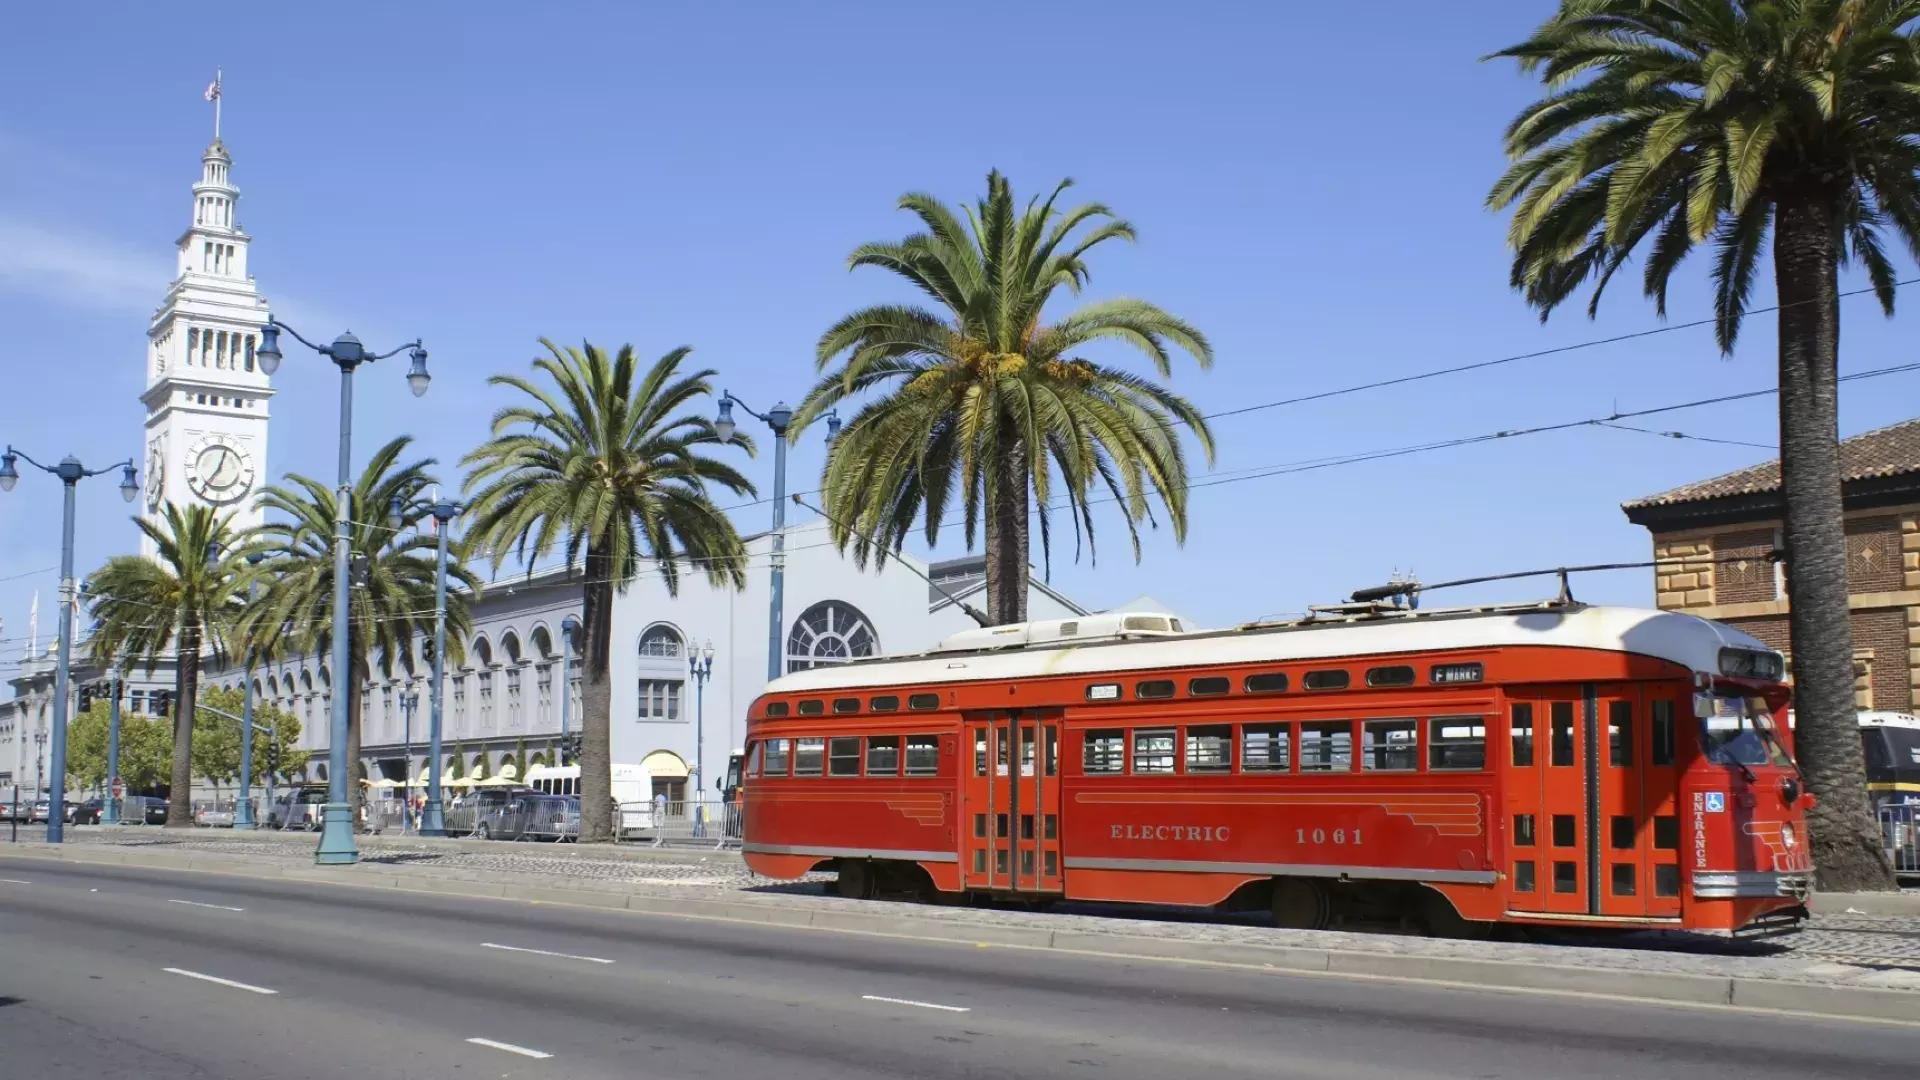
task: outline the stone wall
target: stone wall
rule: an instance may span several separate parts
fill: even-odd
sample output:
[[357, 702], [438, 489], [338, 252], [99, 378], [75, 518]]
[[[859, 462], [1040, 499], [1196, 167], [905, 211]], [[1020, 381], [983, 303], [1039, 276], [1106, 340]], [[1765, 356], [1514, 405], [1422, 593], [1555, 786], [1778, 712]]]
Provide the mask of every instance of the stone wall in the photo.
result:
[[1671, 539], [1657, 538], [1654, 551], [1656, 582], [1656, 604], [1663, 609], [1679, 609], [1710, 605], [1714, 602], [1713, 590], [1714, 572], [1712, 541], [1709, 537]]

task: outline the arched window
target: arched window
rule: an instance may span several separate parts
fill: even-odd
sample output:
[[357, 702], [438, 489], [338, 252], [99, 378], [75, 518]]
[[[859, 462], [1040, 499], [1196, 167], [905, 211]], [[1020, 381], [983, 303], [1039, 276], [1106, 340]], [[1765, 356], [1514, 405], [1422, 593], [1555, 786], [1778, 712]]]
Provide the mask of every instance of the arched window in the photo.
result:
[[666, 624], [655, 624], [644, 631], [640, 638], [638, 652], [641, 657], [678, 659], [683, 656], [683, 639], [677, 630]]
[[786, 640], [787, 671], [800, 671], [828, 664], [844, 663], [857, 658], [873, 656], [879, 652], [877, 638], [865, 615], [845, 602], [830, 599], [811, 606], [795, 621]]

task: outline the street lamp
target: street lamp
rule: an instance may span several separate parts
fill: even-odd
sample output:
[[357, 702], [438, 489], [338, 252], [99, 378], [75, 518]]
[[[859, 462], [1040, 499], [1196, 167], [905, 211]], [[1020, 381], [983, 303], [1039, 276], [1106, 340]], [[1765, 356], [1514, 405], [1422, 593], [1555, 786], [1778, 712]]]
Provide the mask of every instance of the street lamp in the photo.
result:
[[139, 491], [135, 466], [131, 460], [99, 470], [88, 470], [71, 454], [53, 466], [44, 465], [9, 445], [0, 458], [0, 491], [12, 491], [18, 480], [16, 461], [22, 459], [29, 464], [59, 478], [64, 486], [61, 570], [59, 590], [60, 621], [50, 765], [53, 779], [46, 842], [59, 844], [63, 839], [67, 724], [74, 609], [77, 603], [77, 589], [73, 577], [75, 502], [75, 489], [79, 480], [116, 469], [122, 470], [121, 493], [125, 502], [132, 502]]
[[570, 614], [563, 618], [561, 623], [562, 639], [559, 685], [561, 700], [560, 727], [560, 739], [556, 754], [558, 764], [564, 766], [571, 704], [570, 666], [575, 637], [581, 625], [578, 619]]
[[[444, 765], [442, 754], [446, 604], [446, 580], [449, 542], [448, 527], [452, 518], [466, 508], [461, 504], [437, 496], [427, 509], [435, 521], [437, 546], [434, 629], [429, 690], [430, 724], [428, 758], [428, 790], [417, 832], [420, 836], [445, 836], [442, 797], [442, 780]], [[396, 497], [388, 508], [388, 525], [396, 529], [404, 525], [405, 509]]]
[[[273, 375], [282, 359], [278, 336], [283, 329], [301, 343], [333, 362], [340, 370], [338, 486], [336, 506], [332, 627], [332, 669], [346, 686], [351, 662], [349, 651], [349, 562], [350, 558], [352, 375], [358, 366], [408, 351], [413, 362], [406, 379], [414, 396], [422, 396], [428, 388], [427, 355], [419, 339], [384, 353], [370, 353], [353, 333], [344, 333], [329, 345], [316, 345], [279, 320], [271, 319], [261, 329], [261, 343], [255, 354], [265, 374]], [[323, 829], [314, 860], [320, 865], [343, 865], [358, 862], [348, 788], [351, 763], [346, 760], [349, 702], [344, 689], [332, 693], [328, 757], [329, 798], [323, 809]]]
[[696, 794], [703, 794], [704, 760], [704, 686], [711, 674], [714, 649], [710, 639], [705, 645], [692, 650], [688, 661], [690, 674], [696, 686], [696, 742], [692, 789]]
[[115, 793], [119, 783], [118, 761], [121, 718], [122, 674], [124, 655], [115, 658], [108, 674], [110, 697], [108, 738], [107, 787], [103, 816], [106, 825], [119, 825], [119, 796]]
[[[769, 682], [781, 676], [784, 666], [781, 645], [783, 616], [784, 564], [784, 519], [787, 435], [793, 412], [784, 402], [779, 402], [766, 414], [759, 413], [724, 389], [719, 401], [719, 412], [712, 426], [722, 441], [731, 441], [737, 427], [731, 411], [735, 405], [768, 425], [775, 435], [775, 488], [773, 501], [769, 640], [767, 668]], [[836, 412], [829, 412], [827, 419], [829, 444], [838, 435], [841, 424]]]
[[403, 749], [404, 757], [402, 794], [403, 806], [403, 832], [405, 827], [412, 826], [411, 765], [411, 728], [413, 716], [418, 704], [418, 693], [411, 689], [401, 692], [398, 700], [404, 717], [404, 734]]

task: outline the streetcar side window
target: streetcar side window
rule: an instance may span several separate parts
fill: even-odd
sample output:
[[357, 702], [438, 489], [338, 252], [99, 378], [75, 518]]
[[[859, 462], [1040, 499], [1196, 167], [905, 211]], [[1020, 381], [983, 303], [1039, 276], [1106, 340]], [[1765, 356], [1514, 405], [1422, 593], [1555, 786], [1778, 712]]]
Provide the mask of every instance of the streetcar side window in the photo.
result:
[[769, 718], [776, 718], [788, 716], [789, 707], [786, 702], [775, 701], [767, 704], [765, 708], [765, 716]]
[[1484, 718], [1476, 716], [1436, 717], [1429, 721], [1428, 745], [1429, 749], [1429, 768], [1435, 770], [1476, 770], [1485, 768], [1485, 750], [1486, 730]]
[[820, 776], [823, 772], [825, 749], [825, 739], [821, 737], [803, 737], [795, 740], [794, 769], [794, 776]]
[[1556, 701], [1550, 703], [1550, 765], [1556, 767], [1572, 766], [1574, 762], [1574, 708], [1572, 702]]
[[1136, 697], [1140, 699], [1156, 699], [1173, 697], [1175, 692], [1175, 685], [1173, 680], [1143, 680], [1136, 684]]
[[900, 740], [898, 736], [870, 736], [867, 740], [867, 750], [866, 773], [870, 776], [895, 776], [899, 770]]
[[1516, 703], [1511, 706], [1510, 721], [1511, 762], [1514, 767], [1531, 767], [1534, 763], [1534, 722], [1532, 705], [1527, 703]]
[[766, 739], [765, 776], [787, 776], [790, 758], [790, 740], [783, 738]]
[[860, 775], [861, 740], [857, 737], [835, 737], [830, 740], [828, 750], [829, 776], [856, 776]]
[[760, 776], [761, 760], [763, 749], [762, 743], [756, 741], [749, 747], [748, 754], [746, 775], [751, 778]]
[[930, 710], [937, 709], [939, 705], [939, 698], [937, 694], [931, 693], [909, 695], [907, 707], [911, 710]]
[[1122, 731], [1115, 729], [1086, 731], [1083, 741], [1083, 774], [1118, 774], [1124, 771], [1125, 736]]
[[938, 735], [908, 735], [905, 741], [905, 773], [909, 776], [927, 776], [936, 775], [938, 771]]
[[1214, 696], [1227, 694], [1230, 690], [1230, 680], [1226, 677], [1202, 677], [1189, 680], [1188, 689], [1189, 696]]
[[1241, 731], [1241, 750], [1240, 767], [1242, 772], [1287, 772], [1290, 764], [1290, 724], [1274, 724], [1243, 725]]
[[870, 711], [877, 712], [886, 712], [897, 711], [900, 706], [900, 698], [896, 695], [884, 695], [871, 698], [868, 704]]
[[1187, 773], [1226, 772], [1231, 768], [1232, 727], [1225, 725], [1213, 726], [1194, 726], [1186, 729], [1186, 769]]
[[836, 714], [849, 714], [859, 712], [861, 703], [859, 698], [835, 698], [832, 703], [832, 711]]
[[1350, 679], [1349, 672], [1343, 669], [1325, 669], [1306, 672], [1301, 683], [1306, 690], [1334, 690], [1347, 688]]
[[1650, 764], [1657, 766], [1670, 766], [1674, 764], [1675, 744], [1674, 703], [1670, 701], [1653, 701], [1650, 710]]
[[1633, 766], [1633, 704], [1628, 701], [1611, 701], [1609, 705], [1608, 731], [1609, 767], [1627, 768]]
[[1300, 769], [1304, 772], [1352, 772], [1352, 723], [1348, 721], [1302, 722], [1300, 736]]
[[1174, 772], [1175, 752], [1175, 732], [1171, 729], [1136, 730], [1133, 734], [1133, 773], [1138, 774], [1158, 774]]
[[1417, 731], [1418, 725], [1415, 719], [1383, 719], [1364, 721], [1362, 728], [1362, 766], [1365, 771], [1411, 771], [1416, 769], [1418, 764]]

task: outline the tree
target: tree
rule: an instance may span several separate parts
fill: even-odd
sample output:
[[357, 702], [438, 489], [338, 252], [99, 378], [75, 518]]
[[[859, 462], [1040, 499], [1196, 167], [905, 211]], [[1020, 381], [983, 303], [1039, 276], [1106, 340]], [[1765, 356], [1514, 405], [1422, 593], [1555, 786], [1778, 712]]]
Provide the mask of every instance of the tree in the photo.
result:
[[1509, 124], [1505, 142], [1513, 163], [1488, 196], [1491, 208], [1511, 208], [1512, 283], [1544, 317], [1587, 281], [1593, 280], [1590, 316], [1613, 273], [1649, 239], [1641, 283], [1663, 317], [1669, 279], [1696, 245], [1712, 242], [1717, 344], [1731, 354], [1769, 231], [1778, 307], [1780, 439], [1792, 654], [1800, 763], [1818, 803], [1808, 817], [1821, 889], [1891, 889], [1892, 875], [1865, 797], [1863, 756], [1854, 718], [1852, 652], [1837, 436], [1838, 267], [1856, 263], [1865, 271], [1886, 314], [1893, 311], [1895, 273], [1882, 245], [1887, 232], [1920, 252], [1920, 50], [1910, 29], [1920, 5], [1892, 0], [1563, 0], [1559, 11], [1524, 42], [1495, 54], [1540, 75], [1549, 92]]
[[[398, 461], [412, 439], [401, 435], [376, 450], [349, 492], [349, 547], [359, 567], [349, 591], [348, 672], [335, 672], [334, 693], [345, 693], [349, 713], [346, 748], [349, 801], [357, 822], [364, 793], [355, 780], [363, 774], [360, 762], [362, 693], [374, 670], [389, 678], [397, 666], [412, 674], [416, 661], [415, 635], [431, 634], [436, 572], [436, 539], [428, 532], [407, 530], [429, 513], [428, 491], [438, 482], [427, 470], [436, 463], [431, 457], [403, 465]], [[285, 484], [266, 488], [260, 498], [261, 507], [284, 518], [270, 521], [259, 529], [259, 543], [267, 559], [257, 568], [267, 587], [245, 620], [244, 637], [264, 658], [285, 647], [322, 657], [331, 654], [334, 593], [334, 542], [336, 494], [327, 484], [298, 474], [288, 474]], [[481, 583], [461, 561], [449, 560], [448, 576], [465, 591], [448, 590], [446, 601], [449, 659], [460, 657], [459, 643], [471, 629], [468, 602], [477, 596]], [[402, 523], [398, 530], [387, 525], [389, 510], [398, 501]]]
[[676, 348], [641, 374], [631, 344], [612, 357], [593, 344], [564, 349], [543, 338], [548, 354], [532, 364], [553, 383], [552, 391], [518, 375], [496, 375], [488, 381], [519, 391], [531, 401], [503, 408], [493, 416], [492, 439], [465, 457], [471, 466], [468, 544], [491, 548], [496, 569], [511, 549], [528, 566], [563, 542], [567, 566], [583, 558], [582, 842], [613, 840], [610, 745], [612, 599], [632, 583], [647, 558], [670, 595], [678, 596], [682, 558], [714, 586], [745, 587], [745, 548], [731, 521], [708, 495], [712, 484], [740, 496], [756, 491], [741, 473], [700, 450], [729, 442], [753, 453], [752, 441], [739, 432], [723, 440], [705, 414], [676, 412], [711, 392], [712, 371], [679, 372], [690, 348]]
[[[271, 762], [277, 762], [276, 776], [291, 775], [306, 766], [310, 753], [299, 748], [302, 723], [290, 713], [257, 700], [254, 705], [253, 782], [258, 785], [268, 773]], [[194, 754], [197, 774], [216, 784], [237, 782], [240, 768], [241, 723], [202, 709], [195, 728]], [[244, 716], [244, 693], [237, 689], [213, 689], [203, 695], [203, 703], [233, 716]]]
[[191, 828], [192, 738], [200, 666], [204, 649], [219, 663], [227, 656], [230, 625], [238, 613], [250, 571], [245, 559], [250, 550], [237, 543], [230, 519], [199, 503], [183, 508], [169, 502], [158, 522], [136, 516], [134, 522], [156, 547], [155, 556], [115, 556], [89, 578], [94, 623], [90, 646], [94, 661], [104, 666], [123, 656], [144, 662], [149, 674], [164, 653], [176, 659], [176, 687], [172, 701], [173, 736], [167, 826]]
[[894, 304], [865, 308], [841, 319], [818, 341], [816, 361], [823, 372], [841, 356], [845, 361], [820, 379], [795, 413], [794, 434], [844, 398], [884, 386], [888, 392], [862, 407], [832, 444], [821, 484], [832, 537], [843, 551], [852, 542], [858, 564], [899, 549], [919, 518], [931, 545], [955, 496], [963, 502], [966, 543], [971, 550], [984, 513], [988, 614], [998, 623], [1025, 621], [1029, 571], [1031, 506], [1037, 510], [1043, 556], [1049, 561], [1055, 477], [1076, 538], [1093, 555], [1093, 492], [1102, 488], [1119, 504], [1138, 560], [1138, 523], [1151, 519], [1150, 496], [1157, 496], [1179, 543], [1186, 536], [1188, 472], [1180, 426], [1184, 425], [1212, 462], [1213, 440], [1204, 418], [1186, 399], [1134, 373], [1074, 356], [1075, 350], [1103, 341], [1122, 343], [1148, 356], [1162, 379], [1171, 376], [1170, 348], [1182, 349], [1208, 368], [1212, 349], [1200, 331], [1148, 302], [1122, 298], [1082, 306], [1048, 323], [1041, 321], [1056, 289], [1077, 293], [1090, 276], [1084, 256], [1109, 239], [1133, 240], [1134, 228], [1095, 202], [1060, 211], [1054, 204], [1072, 181], [1062, 181], [1047, 198], [1017, 208], [1009, 183], [996, 171], [987, 177], [988, 193], [964, 218], [930, 195], [908, 194], [899, 200], [926, 228], [897, 243], [865, 243], [850, 255], [849, 268], [871, 266], [893, 271], [932, 297], [944, 312]]
[[[166, 721], [122, 711], [118, 765], [120, 775], [129, 794], [152, 789], [167, 782], [170, 772], [173, 737], [170, 724]], [[69, 728], [67, 765], [70, 778], [84, 788], [103, 789], [108, 779], [108, 741], [111, 718], [107, 701], [97, 701], [75, 718]]]

